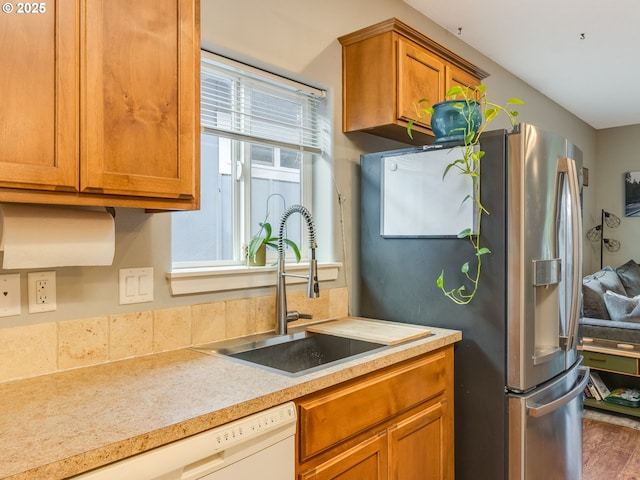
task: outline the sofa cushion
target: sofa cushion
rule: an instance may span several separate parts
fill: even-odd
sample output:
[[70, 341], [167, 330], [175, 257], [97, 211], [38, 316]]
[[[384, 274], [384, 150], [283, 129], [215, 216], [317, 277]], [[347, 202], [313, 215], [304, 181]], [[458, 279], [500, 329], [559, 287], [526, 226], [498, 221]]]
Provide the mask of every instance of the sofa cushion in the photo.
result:
[[633, 343], [640, 344], [640, 323], [624, 322], [618, 322], [611, 320], [607, 320], [587, 318], [580, 319], [580, 336], [614, 341], [624, 343]]
[[616, 268], [616, 272], [620, 278], [628, 297], [632, 297], [640, 295], [640, 266], [634, 260], [630, 260], [626, 263]]
[[611, 291], [606, 291], [604, 295], [605, 304], [611, 320], [623, 322], [633, 322], [640, 323], [640, 296], [629, 297], [615, 293]]
[[601, 270], [583, 278], [583, 316], [588, 317], [610, 320], [610, 317], [604, 302], [604, 294], [607, 290], [622, 295], [626, 295], [626, 291], [616, 271], [612, 267], [608, 266]]

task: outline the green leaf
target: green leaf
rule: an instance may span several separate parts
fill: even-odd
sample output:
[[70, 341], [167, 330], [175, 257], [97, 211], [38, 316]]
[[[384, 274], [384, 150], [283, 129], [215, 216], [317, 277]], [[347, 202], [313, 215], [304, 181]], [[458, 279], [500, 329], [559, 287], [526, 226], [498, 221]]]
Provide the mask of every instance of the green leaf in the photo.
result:
[[299, 263], [301, 258], [301, 255], [298, 247], [292, 240], [288, 239], [284, 238], [286, 239], [283, 239], [284, 243], [285, 243], [291, 247], [294, 252], [296, 259], [297, 263]]
[[[462, 265], [461, 270], [461, 272], [467, 274], [469, 270], [469, 264], [470, 263], [466, 262]], [[462, 288], [464, 288], [463, 286]]]
[[467, 131], [465, 136], [465, 140], [464, 140], [466, 145], [469, 145], [473, 144], [474, 136], [475, 136], [475, 132], [471, 131]]
[[439, 276], [436, 281], [438, 288], [443, 289], [444, 281], [444, 269]]
[[464, 160], [460, 159], [459, 159], [447, 165], [442, 176], [443, 181], [444, 179], [451, 168], [461, 164], [464, 164]]
[[412, 130], [412, 128], [415, 122], [413, 121], [415, 120], [410, 120], [408, 123], [406, 128], [408, 135], [411, 139], [413, 139]]
[[485, 151], [481, 150], [477, 150], [471, 154], [471, 158], [475, 160], [475, 161], [479, 161], [485, 154]]
[[516, 105], [514, 104], [522, 105], [526, 103], [522, 100], [517, 98], [511, 98], [507, 100], [506, 104], [509, 105]]
[[500, 110], [494, 107], [488, 107], [490, 108], [486, 108], [484, 113], [485, 117], [487, 123], [491, 121], [498, 115], [499, 111]]
[[479, 249], [478, 250], [476, 253], [477, 256], [481, 256], [482, 255], [491, 253], [490, 249], [486, 248], [487, 247], [483, 247]]
[[262, 244], [265, 238], [261, 237], [255, 237], [251, 239], [251, 240], [248, 247], [248, 252], [249, 257], [253, 257], [256, 255], [259, 248]]
[[457, 238], [465, 238], [469, 237], [472, 233], [471, 228], [467, 228], [465, 229], [459, 233], [458, 232]]
[[465, 95], [461, 86], [452, 86], [446, 93], [446, 97], [454, 97], [458, 95]]
[[272, 238], [270, 239], [266, 239], [264, 240], [264, 244], [269, 247], [272, 248], [277, 251], [278, 249], [277, 238]]
[[272, 234], [272, 228], [271, 224], [267, 222], [262, 222], [264, 223], [260, 223], [260, 225], [265, 231], [265, 236], [267, 239], [271, 238]]

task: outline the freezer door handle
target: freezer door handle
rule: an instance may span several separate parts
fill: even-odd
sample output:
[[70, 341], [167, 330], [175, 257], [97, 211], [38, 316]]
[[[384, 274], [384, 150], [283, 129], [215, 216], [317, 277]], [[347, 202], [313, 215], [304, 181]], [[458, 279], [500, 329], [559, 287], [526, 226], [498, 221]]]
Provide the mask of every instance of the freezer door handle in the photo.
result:
[[533, 417], [541, 417], [550, 413], [562, 407], [574, 399], [583, 392], [588, 382], [590, 372], [589, 367], [581, 366], [579, 368], [580, 381], [579, 381], [577, 386], [564, 395], [546, 404], [542, 405], [532, 404], [531, 406], [527, 406], [527, 414]]

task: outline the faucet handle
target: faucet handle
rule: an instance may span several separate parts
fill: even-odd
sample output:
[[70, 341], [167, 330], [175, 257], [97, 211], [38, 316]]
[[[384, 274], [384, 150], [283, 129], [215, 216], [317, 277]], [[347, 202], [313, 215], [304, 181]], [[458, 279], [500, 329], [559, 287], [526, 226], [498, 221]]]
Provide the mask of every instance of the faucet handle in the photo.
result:
[[299, 312], [294, 310], [295, 311], [288, 311], [286, 317], [286, 321], [288, 322], [295, 321], [299, 319], [311, 319], [313, 318], [312, 314], [300, 313]]

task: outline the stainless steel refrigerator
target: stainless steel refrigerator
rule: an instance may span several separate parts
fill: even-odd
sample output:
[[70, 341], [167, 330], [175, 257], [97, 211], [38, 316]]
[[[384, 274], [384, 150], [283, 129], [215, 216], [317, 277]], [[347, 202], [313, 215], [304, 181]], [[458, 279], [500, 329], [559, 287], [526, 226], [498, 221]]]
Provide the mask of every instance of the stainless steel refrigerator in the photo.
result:
[[520, 124], [511, 131], [488, 131], [481, 136], [481, 201], [489, 213], [481, 219], [481, 240], [492, 252], [484, 256], [478, 293], [469, 305], [457, 305], [445, 297], [435, 283], [443, 268], [449, 289], [465, 282], [460, 267], [467, 260], [474, 269], [474, 251], [467, 239], [456, 238], [463, 227], [477, 228], [477, 220], [470, 202], [461, 200], [473, 192], [473, 186], [451, 171], [442, 180], [443, 167], [459, 154], [459, 145], [447, 144], [362, 155], [361, 162], [360, 314], [367, 317], [462, 330], [462, 341], [455, 345], [455, 390], [454, 394], [456, 479], [491, 480], [580, 480], [582, 476], [582, 393], [589, 375], [576, 348], [581, 296], [582, 233], [581, 203], [582, 151], [561, 137], [527, 124]]

